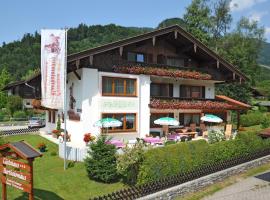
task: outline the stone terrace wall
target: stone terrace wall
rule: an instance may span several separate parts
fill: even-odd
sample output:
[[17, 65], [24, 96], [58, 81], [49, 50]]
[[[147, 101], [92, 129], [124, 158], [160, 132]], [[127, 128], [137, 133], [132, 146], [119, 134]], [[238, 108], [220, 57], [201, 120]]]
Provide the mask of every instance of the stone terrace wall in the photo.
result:
[[247, 170], [261, 165], [270, 162], [270, 155], [263, 157], [249, 162], [232, 167], [209, 175], [202, 177], [192, 181], [187, 182], [183, 184], [169, 188], [165, 190], [137, 199], [140, 200], [156, 200], [160, 199], [169, 200], [174, 199], [174, 198], [183, 196], [189, 193], [195, 192], [201, 189], [214, 183], [219, 182], [225, 179], [230, 176], [245, 172]]

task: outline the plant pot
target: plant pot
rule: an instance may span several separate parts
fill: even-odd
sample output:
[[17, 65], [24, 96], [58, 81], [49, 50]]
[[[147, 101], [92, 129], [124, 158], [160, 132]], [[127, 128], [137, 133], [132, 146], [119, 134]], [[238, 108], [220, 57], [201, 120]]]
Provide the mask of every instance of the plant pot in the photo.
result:
[[55, 138], [57, 138], [57, 135], [53, 133], [52, 132], [52, 137]]
[[45, 152], [46, 151], [46, 147], [41, 147], [43, 148], [39, 148], [40, 152]]

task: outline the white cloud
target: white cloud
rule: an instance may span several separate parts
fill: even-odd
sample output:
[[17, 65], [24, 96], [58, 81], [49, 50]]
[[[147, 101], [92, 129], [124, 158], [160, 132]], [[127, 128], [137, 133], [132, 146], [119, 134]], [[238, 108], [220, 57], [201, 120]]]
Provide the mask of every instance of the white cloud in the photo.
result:
[[270, 37], [270, 27], [265, 27], [265, 35]]
[[266, 11], [262, 11], [260, 12], [256, 11], [252, 11], [249, 16], [249, 17], [251, 20], [260, 22], [263, 16], [267, 15], [269, 13]]
[[261, 3], [266, 1], [268, 0], [232, 0], [230, 3], [230, 7], [232, 11], [241, 11], [251, 7], [255, 5], [256, 4]]

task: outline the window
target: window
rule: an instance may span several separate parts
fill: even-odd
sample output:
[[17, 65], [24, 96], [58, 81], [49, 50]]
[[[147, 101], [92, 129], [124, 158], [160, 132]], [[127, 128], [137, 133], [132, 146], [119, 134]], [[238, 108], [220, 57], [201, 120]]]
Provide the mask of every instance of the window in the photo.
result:
[[140, 53], [128, 52], [127, 56], [128, 60], [128, 61], [135, 62], [145, 62], [145, 58], [144, 54]]
[[170, 66], [176, 66], [180, 67], [184, 65], [184, 63], [183, 59], [171, 57], [168, 57], [166, 61], [166, 64]]
[[200, 124], [200, 115], [201, 117], [200, 113], [180, 113], [179, 115], [179, 119], [180, 125], [188, 126], [192, 123], [196, 123], [194, 124], [198, 125]]
[[150, 128], [154, 128], [161, 127], [161, 126], [154, 123], [154, 121], [160, 118], [165, 117], [169, 117], [174, 118], [174, 113], [151, 113], [150, 118]]
[[105, 96], [136, 96], [136, 79], [119, 78], [107, 77], [102, 77], [102, 95]]
[[205, 98], [205, 87], [203, 86], [194, 86], [184, 85], [180, 85], [180, 97], [187, 98], [195, 98], [193, 99], [200, 98]]
[[[136, 114], [134, 113], [127, 113], [129, 114], [123, 113], [118, 113], [116, 114], [104, 114], [103, 113], [102, 118], [113, 118], [118, 120], [122, 122], [122, 126], [118, 127], [109, 128], [108, 127], [108, 132], [132, 132], [136, 131]], [[103, 131], [104, 132], [106, 132], [107, 130], [105, 127]]]
[[173, 95], [173, 84], [157, 83], [151, 83], [150, 88], [150, 95], [156, 97], [154, 96], [159, 97], [172, 97]]

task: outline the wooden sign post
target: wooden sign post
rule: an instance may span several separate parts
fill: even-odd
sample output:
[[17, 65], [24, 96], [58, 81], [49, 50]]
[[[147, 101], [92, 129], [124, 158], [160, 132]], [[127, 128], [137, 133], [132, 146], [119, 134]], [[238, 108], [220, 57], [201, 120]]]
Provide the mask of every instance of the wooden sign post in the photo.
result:
[[20, 190], [29, 194], [29, 200], [34, 200], [33, 185], [33, 162], [36, 157], [40, 157], [43, 155], [37, 151], [32, 147], [24, 141], [19, 141], [21, 142], [10, 143], [0, 146], [0, 169], [2, 188], [2, 200], [7, 200], [7, 185]]

